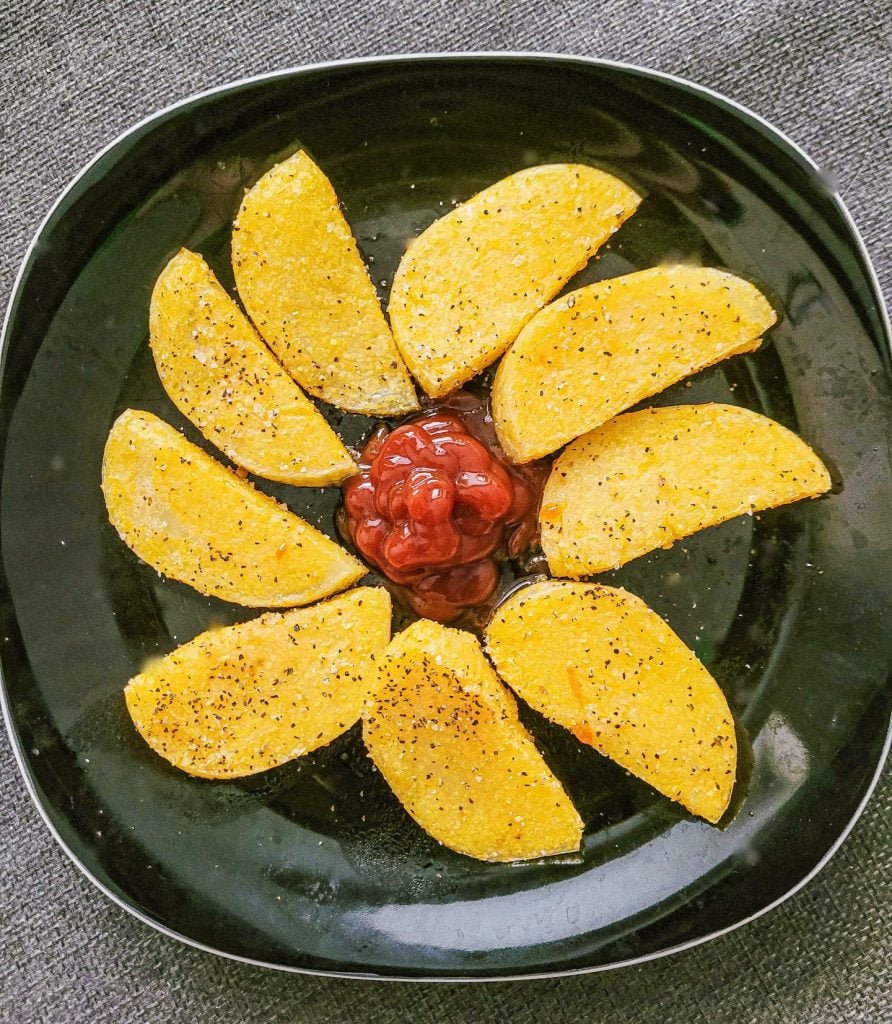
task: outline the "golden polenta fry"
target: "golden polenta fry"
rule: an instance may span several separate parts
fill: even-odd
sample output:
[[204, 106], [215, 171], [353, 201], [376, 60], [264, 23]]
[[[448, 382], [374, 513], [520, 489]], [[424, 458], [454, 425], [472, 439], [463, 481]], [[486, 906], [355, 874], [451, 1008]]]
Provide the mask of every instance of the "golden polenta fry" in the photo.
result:
[[747, 409], [720, 404], [705, 404], [648, 409], [619, 416], [571, 444], [555, 462], [544, 489], [540, 511], [542, 546], [553, 574], [560, 576], [579, 577], [615, 568], [656, 548], [670, 546], [679, 539], [736, 516], [819, 495], [831, 488], [830, 476], [820, 459], [800, 438], [776, 422]]
[[727, 807], [736, 776], [736, 734], [726, 698], [712, 676], [662, 619], [635, 596], [621, 589], [549, 579], [515, 592], [496, 611], [486, 635], [487, 649], [501, 677], [531, 706], [664, 794], [710, 822], [717, 822]]
[[234, 462], [260, 477], [295, 485], [320, 486], [338, 482], [357, 471], [355, 463], [319, 411], [281, 367], [232, 298], [223, 289], [202, 257], [183, 248], [167, 265], [155, 284], [150, 307], [150, 342], [159, 376], [170, 398], [204, 435]]
[[769, 303], [753, 285], [724, 271], [671, 265], [603, 281], [565, 295], [536, 314], [524, 327], [498, 367], [492, 390], [493, 417], [501, 443], [511, 460], [521, 463], [547, 455], [583, 433], [595, 429], [616, 414], [689, 375], [730, 356], [756, 349], [763, 334], [777, 319]]
[[533, 167], [516, 173], [487, 188], [434, 223], [411, 243], [395, 275], [388, 310], [395, 339], [412, 373], [428, 396], [443, 396], [475, 376], [504, 352], [530, 317], [553, 297], [635, 210], [641, 198], [619, 179], [586, 165], [556, 164]]
[[499, 682], [473, 635], [420, 619], [393, 640], [382, 661], [378, 688], [364, 716], [363, 733], [369, 754], [409, 814], [434, 838], [455, 851], [486, 861], [514, 861], [573, 851], [580, 846], [582, 822], [557, 779], [553, 776], [519, 720], [513, 698]]
[[188, 584], [200, 592], [251, 607], [284, 607], [306, 604], [346, 588], [367, 572], [363, 565], [322, 533], [207, 455], [162, 420], [147, 412], [127, 410], [115, 421], [106, 443], [102, 469], [102, 487], [110, 520], [126, 544], [158, 572]]
[[232, 778], [263, 772], [326, 744], [351, 727], [359, 718], [375, 676], [374, 658], [385, 649], [390, 637], [391, 609], [389, 595], [381, 588], [359, 588], [308, 609], [266, 614], [246, 623], [208, 631], [152, 663], [124, 689], [127, 708], [139, 733], [159, 755], [184, 772], [205, 778]]
[[331, 183], [305, 152], [301, 151], [270, 169], [245, 196], [234, 224], [232, 239], [233, 270], [240, 298], [256, 327], [294, 379], [312, 394], [344, 410], [368, 415], [397, 416], [418, 409], [415, 391], [381, 309], [377, 295]]

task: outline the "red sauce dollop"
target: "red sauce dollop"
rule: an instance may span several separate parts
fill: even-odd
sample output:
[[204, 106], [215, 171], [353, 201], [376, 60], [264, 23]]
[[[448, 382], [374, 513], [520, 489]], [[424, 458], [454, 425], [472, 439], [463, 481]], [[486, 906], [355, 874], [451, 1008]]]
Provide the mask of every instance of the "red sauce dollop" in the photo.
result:
[[453, 620], [466, 608], [484, 603], [494, 592], [500, 577], [498, 558], [517, 557], [536, 536], [538, 503], [547, 469], [541, 464], [510, 466], [501, 450], [484, 403], [470, 394], [459, 394], [392, 430], [381, 428], [370, 437], [360, 457], [360, 473], [345, 482], [343, 520], [356, 549], [398, 587], [415, 613], [444, 623]]

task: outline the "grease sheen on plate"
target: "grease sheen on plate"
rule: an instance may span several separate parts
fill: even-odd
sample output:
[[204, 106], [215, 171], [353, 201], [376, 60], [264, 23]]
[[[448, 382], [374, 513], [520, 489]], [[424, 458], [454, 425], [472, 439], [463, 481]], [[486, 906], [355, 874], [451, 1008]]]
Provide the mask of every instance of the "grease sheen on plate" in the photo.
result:
[[[20, 751], [40, 802], [68, 847], [98, 881], [142, 915], [195, 942], [280, 966], [407, 976], [505, 976], [616, 964], [707, 936], [764, 908], [807, 876], [849, 824], [880, 760], [888, 719], [883, 618], [890, 580], [883, 514], [890, 497], [885, 427], [889, 412], [885, 340], [872, 283], [851, 230], [811, 168], [761, 125], [691, 88], [629, 69], [540, 57], [379, 61], [307, 70], [247, 83], [185, 104], [142, 127], [93, 165], [46, 225], [18, 292], [8, 326], [2, 387], [6, 435], [2, 503], [6, 699]], [[202, 251], [228, 287], [228, 227], [245, 185], [301, 144], [315, 155], [335, 185], [383, 297], [405, 242], [457, 200], [524, 164], [578, 159], [617, 174], [647, 196], [636, 216], [575, 286], [650, 266], [666, 257], [723, 267], [764, 283], [781, 319], [768, 346], [668, 391], [659, 402], [721, 401], [757, 409], [807, 437], [834, 460], [846, 487], [831, 500], [725, 524], [609, 575], [657, 609], [723, 685], [752, 745], [752, 774], [743, 805], [724, 833], [683, 817], [646, 788], [537, 719], [534, 730], [586, 824], [582, 854], [563, 862], [484, 866], [444, 851], [405, 820], [364, 755], [355, 729], [324, 750], [252, 781], [209, 783], [182, 777], [140, 745], [121, 706], [120, 687], [150, 656], [164, 653], [211, 625], [245, 619], [250, 613], [198, 595], [134, 562], [105, 521], [98, 485], [102, 443], [115, 415], [128, 405], [156, 412], [198, 441], [161, 391], [145, 344], [148, 292], [165, 262], [182, 245]], [[331, 535], [337, 493], [262, 486]], [[369, 421], [331, 414], [341, 437], [358, 441]]]

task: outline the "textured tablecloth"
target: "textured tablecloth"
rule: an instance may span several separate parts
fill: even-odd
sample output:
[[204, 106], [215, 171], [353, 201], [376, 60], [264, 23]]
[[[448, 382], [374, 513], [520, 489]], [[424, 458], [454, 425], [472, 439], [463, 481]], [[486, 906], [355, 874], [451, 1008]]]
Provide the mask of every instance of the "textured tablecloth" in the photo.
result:
[[[139, 118], [192, 92], [245, 75], [296, 64], [358, 55], [467, 49], [523, 49], [577, 53], [638, 63], [687, 77], [746, 104], [792, 136], [837, 177], [887, 289], [892, 281], [889, 205], [892, 188], [892, 6], [888, 0], [814, 0], [720, 3], [600, 0], [494, 0], [474, 4], [445, 0], [362, 0], [235, 3], [180, 0], [0, 0], [0, 299], [4, 305], [28, 242], [53, 198], [94, 152]], [[5, 737], [0, 742], [0, 1016], [8, 1024], [203, 1022], [451, 1022], [470, 1021], [710, 1024], [892, 1022], [892, 972], [889, 965], [892, 784], [889, 771], [843, 849], [815, 881], [772, 914], [704, 946], [641, 967], [561, 980], [481, 985], [373, 984], [284, 975], [221, 960], [161, 936], [108, 901], [83, 878], [57, 847], [27, 797]]]

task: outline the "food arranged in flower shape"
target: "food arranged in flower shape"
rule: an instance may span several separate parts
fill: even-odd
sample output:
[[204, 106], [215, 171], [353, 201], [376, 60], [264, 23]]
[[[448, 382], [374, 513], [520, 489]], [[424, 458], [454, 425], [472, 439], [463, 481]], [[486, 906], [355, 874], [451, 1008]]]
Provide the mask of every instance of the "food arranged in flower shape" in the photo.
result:
[[[719, 684], [667, 624], [638, 597], [590, 577], [729, 518], [826, 492], [831, 478], [813, 450], [784, 427], [748, 409], [714, 403], [625, 411], [698, 370], [757, 347], [776, 314], [755, 286], [721, 270], [664, 265], [556, 295], [637, 208], [641, 198], [621, 180], [592, 167], [564, 163], [527, 168], [497, 182], [440, 218], [410, 244], [393, 280], [386, 318], [330, 181], [302, 150], [267, 172], [244, 197], [231, 236], [233, 269], [241, 306], [223, 289], [202, 256], [183, 249], [171, 259], [154, 286], [149, 317], [150, 343], [161, 382], [175, 405], [236, 469], [227, 467], [153, 414], [127, 409], [111, 428], [103, 459], [102, 486], [111, 523], [134, 553], [155, 569], [208, 595], [268, 611], [240, 625], [208, 631], [145, 667], [124, 689], [127, 708], [142, 737], [162, 758], [191, 775], [220, 780], [270, 770], [330, 742], [360, 721], [367, 752], [410, 815], [432, 836], [453, 850], [487, 861], [515, 861], [578, 850], [585, 825], [518, 715], [515, 696], [690, 812], [714, 824], [726, 814], [737, 775], [734, 720]], [[352, 552], [252, 485], [247, 474], [295, 486], [342, 486], [338, 528]], [[309, 396], [380, 421], [359, 452], [349, 451]], [[549, 571], [505, 588], [504, 566], [537, 548], [539, 537]], [[392, 638], [392, 598], [413, 621]], [[463, 389], [500, 359], [490, 388]], [[372, 567], [383, 584], [356, 586]]]

